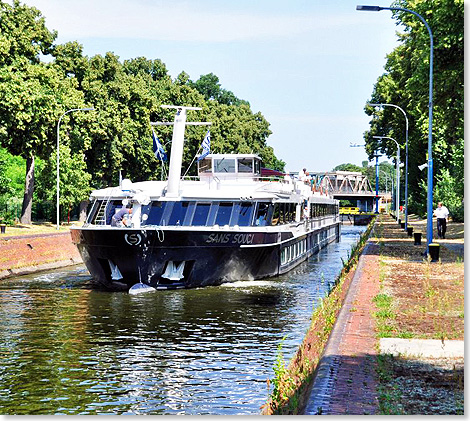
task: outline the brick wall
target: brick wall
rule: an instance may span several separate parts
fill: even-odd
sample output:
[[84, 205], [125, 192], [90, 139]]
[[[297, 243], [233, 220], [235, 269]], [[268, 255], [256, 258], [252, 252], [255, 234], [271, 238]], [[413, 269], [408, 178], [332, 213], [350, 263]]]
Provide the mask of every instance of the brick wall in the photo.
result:
[[41, 234], [24, 236], [0, 236], [0, 272], [9, 271], [13, 269], [35, 266], [39, 266], [56, 262], [70, 261], [70, 264], [81, 263], [81, 258], [75, 245], [72, 243], [70, 233]]

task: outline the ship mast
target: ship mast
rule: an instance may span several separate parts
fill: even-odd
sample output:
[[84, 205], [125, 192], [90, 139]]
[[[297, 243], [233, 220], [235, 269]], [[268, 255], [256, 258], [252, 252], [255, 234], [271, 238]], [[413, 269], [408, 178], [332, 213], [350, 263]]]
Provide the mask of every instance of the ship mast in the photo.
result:
[[200, 110], [203, 108], [197, 107], [176, 106], [170, 105], [161, 105], [162, 108], [172, 109], [170, 108], [177, 109], [175, 116], [174, 122], [153, 122], [150, 124], [154, 126], [163, 125], [174, 125], [173, 131], [171, 151], [167, 190], [166, 197], [178, 197], [180, 184], [184, 142], [185, 125], [211, 125], [211, 122], [186, 122], [187, 110]]

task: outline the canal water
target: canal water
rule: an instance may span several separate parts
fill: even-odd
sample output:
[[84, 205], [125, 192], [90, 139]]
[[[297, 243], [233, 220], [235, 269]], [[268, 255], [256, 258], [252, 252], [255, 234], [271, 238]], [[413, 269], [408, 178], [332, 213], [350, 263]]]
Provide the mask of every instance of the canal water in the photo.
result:
[[282, 342], [282, 350], [286, 363], [293, 356], [308, 329], [313, 308], [332, 285], [364, 227], [343, 226], [341, 242], [332, 244], [284, 276], [267, 280], [238, 282], [217, 287], [170, 291], [158, 291], [138, 296], [92, 290], [88, 271], [82, 266], [0, 281], [0, 415], [86, 414], [217, 415], [259, 414], [268, 396], [267, 378], [272, 380], [278, 345]]

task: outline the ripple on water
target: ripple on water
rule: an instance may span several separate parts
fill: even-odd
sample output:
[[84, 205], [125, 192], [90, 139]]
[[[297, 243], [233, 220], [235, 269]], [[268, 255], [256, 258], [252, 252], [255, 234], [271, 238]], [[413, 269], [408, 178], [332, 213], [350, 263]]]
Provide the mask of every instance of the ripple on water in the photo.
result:
[[148, 414], [225, 415], [258, 414], [268, 395], [266, 380], [274, 376], [273, 367], [281, 341], [283, 358], [288, 361], [301, 341], [309, 325], [314, 302], [324, 295], [337, 275], [360, 231], [343, 228], [343, 242], [333, 244], [287, 274], [267, 280], [234, 282], [217, 287], [172, 291], [161, 291], [136, 298], [124, 293], [109, 293], [90, 289], [90, 279], [83, 266], [68, 271], [60, 270], [37, 275], [5, 280], [0, 287], [0, 316], [9, 323], [0, 323], [0, 413], [5, 414]]

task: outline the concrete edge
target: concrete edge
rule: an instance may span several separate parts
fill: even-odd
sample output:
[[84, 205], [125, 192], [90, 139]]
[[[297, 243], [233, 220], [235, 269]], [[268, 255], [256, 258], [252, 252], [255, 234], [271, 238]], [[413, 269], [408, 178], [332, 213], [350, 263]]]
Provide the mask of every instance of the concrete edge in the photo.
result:
[[383, 354], [391, 354], [395, 356], [411, 357], [434, 358], [459, 358], [464, 357], [464, 341], [460, 340], [447, 340], [425, 339], [413, 339], [391, 338], [380, 338], [380, 352]]
[[71, 257], [70, 259], [51, 262], [33, 266], [27, 266], [19, 268], [13, 268], [0, 271], [0, 280], [15, 276], [21, 276], [43, 271], [61, 268], [64, 267], [76, 265], [83, 263], [82, 259], [79, 259]]

